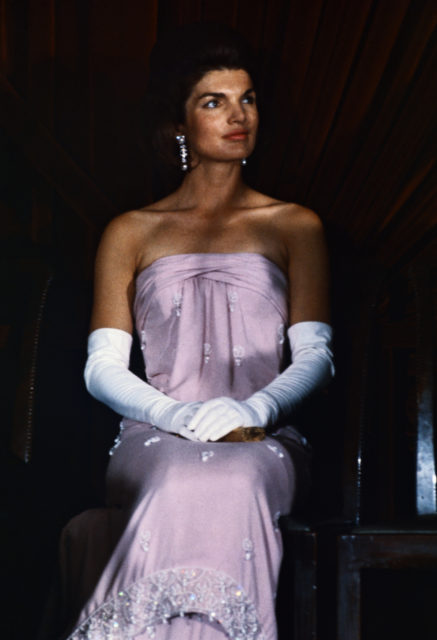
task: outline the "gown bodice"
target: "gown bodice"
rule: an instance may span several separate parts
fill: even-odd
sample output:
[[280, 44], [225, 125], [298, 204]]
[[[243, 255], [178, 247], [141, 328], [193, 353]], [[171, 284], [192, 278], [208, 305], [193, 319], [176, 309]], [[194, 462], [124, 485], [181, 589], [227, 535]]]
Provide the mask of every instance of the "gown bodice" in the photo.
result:
[[185, 401], [205, 400], [224, 395], [241, 400], [268, 384], [281, 371], [288, 318], [288, 280], [277, 265], [258, 253], [195, 253], [173, 255], [160, 258], [140, 272], [137, 278], [134, 312], [145, 363], [148, 382], [174, 399]]

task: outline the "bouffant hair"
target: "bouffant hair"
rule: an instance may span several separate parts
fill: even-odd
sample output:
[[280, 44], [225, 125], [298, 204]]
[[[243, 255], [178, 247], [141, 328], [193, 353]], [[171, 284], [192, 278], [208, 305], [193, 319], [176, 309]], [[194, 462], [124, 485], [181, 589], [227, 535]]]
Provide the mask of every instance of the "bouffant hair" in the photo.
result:
[[248, 45], [239, 34], [227, 26], [208, 23], [194, 23], [172, 30], [159, 37], [151, 53], [149, 80], [145, 103], [145, 127], [147, 138], [162, 164], [168, 169], [172, 167], [179, 168], [179, 161], [175, 139], [177, 126], [185, 122], [185, 106], [193, 88], [200, 79], [209, 71], [224, 69], [245, 69], [255, 84], [256, 80], [253, 67], [253, 56]]

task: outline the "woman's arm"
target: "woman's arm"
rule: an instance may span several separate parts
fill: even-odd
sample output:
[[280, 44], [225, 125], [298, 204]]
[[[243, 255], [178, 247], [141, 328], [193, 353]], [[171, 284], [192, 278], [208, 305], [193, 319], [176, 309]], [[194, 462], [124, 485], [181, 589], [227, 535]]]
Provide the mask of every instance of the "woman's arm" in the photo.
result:
[[288, 331], [292, 358], [292, 364], [272, 382], [241, 403], [229, 398], [217, 398], [204, 403], [188, 426], [201, 441], [219, 439], [235, 428], [241, 426], [249, 427], [256, 426], [267, 427], [290, 415], [301, 402], [315, 391], [326, 385], [334, 373], [333, 359], [331, 350], [332, 330], [329, 325], [328, 260], [322, 225], [316, 214], [300, 207], [291, 219], [280, 220], [278, 230], [285, 243], [288, 260], [291, 326]]
[[141, 234], [134, 220], [125, 215], [113, 221], [105, 231], [97, 253], [94, 302], [91, 324], [91, 331], [88, 341], [88, 357], [84, 374], [87, 389], [97, 399], [105, 403], [119, 414], [132, 419], [153, 424], [164, 430], [180, 434], [193, 439], [197, 439], [185, 426], [198, 407], [198, 403], [184, 403], [173, 400], [136, 376], [128, 370], [133, 328], [132, 305], [134, 296], [136, 267], [138, 262], [137, 247]]
[[288, 216], [281, 218], [279, 227], [282, 231], [288, 259], [289, 295], [289, 322], [290, 326], [299, 322], [308, 321], [317, 321], [329, 323], [330, 319], [329, 288], [330, 273], [329, 260], [324, 231], [320, 218], [313, 211], [300, 207], [296, 210], [290, 211]]
[[135, 289], [135, 277], [137, 268], [138, 254], [137, 246], [138, 240], [138, 229], [135, 235], [136, 226], [133, 214], [125, 214], [115, 219], [108, 225], [103, 234], [97, 252], [95, 266], [94, 291], [94, 300], [90, 327], [91, 331], [105, 327], [117, 328], [131, 334], [133, 329], [132, 308]]

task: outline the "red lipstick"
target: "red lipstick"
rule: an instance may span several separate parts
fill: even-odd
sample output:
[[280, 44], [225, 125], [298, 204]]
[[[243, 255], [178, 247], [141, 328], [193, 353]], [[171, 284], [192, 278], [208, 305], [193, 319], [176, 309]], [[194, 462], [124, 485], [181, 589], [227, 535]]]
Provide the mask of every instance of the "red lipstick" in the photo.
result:
[[235, 130], [223, 136], [226, 139], [239, 141], [240, 140], [245, 140], [248, 136], [249, 131], [241, 129], [239, 130]]

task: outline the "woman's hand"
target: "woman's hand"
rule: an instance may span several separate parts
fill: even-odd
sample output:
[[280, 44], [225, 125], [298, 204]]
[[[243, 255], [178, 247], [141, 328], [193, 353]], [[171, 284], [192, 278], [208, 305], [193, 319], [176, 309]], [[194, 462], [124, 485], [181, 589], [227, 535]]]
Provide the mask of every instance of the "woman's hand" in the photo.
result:
[[164, 411], [161, 417], [160, 424], [166, 426], [158, 426], [163, 430], [180, 435], [185, 438], [196, 442], [198, 439], [197, 435], [187, 428], [187, 426], [196, 414], [202, 405], [202, 402], [177, 402]]
[[256, 413], [244, 402], [235, 400], [229, 397], [220, 397], [203, 402], [202, 405], [188, 424], [188, 430], [195, 435], [196, 439], [202, 442], [211, 441], [216, 441], [223, 437], [238, 427], [254, 427], [259, 426], [259, 419]]

